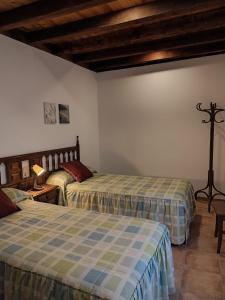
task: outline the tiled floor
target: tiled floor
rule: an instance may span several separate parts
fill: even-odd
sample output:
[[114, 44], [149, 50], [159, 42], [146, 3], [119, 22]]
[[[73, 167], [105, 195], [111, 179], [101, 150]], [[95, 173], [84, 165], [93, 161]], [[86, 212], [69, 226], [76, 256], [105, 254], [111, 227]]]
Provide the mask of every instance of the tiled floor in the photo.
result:
[[214, 236], [215, 220], [215, 215], [212, 211], [211, 215], [207, 211], [207, 204], [203, 201], [197, 201], [197, 213], [191, 227], [190, 237], [187, 246], [173, 246], [173, 250], [176, 278], [177, 294], [170, 299], [175, 300], [194, 300], [198, 299], [207, 300], [225, 300], [225, 234], [224, 237], [221, 250], [221, 254], [216, 254], [217, 244], [217, 240]]

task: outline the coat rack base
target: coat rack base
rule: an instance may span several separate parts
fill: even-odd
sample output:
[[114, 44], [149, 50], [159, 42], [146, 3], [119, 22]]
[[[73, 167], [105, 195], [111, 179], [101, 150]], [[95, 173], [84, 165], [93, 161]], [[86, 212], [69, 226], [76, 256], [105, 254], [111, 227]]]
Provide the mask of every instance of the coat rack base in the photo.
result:
[[197, 200], [199, 194], [204, 194], [206, 197], [208, 201], [208, 211], [210, 214], [211, 210], [211, 207], [212, 201], [216, 199], [220, 199], [220, 197], [224, 197], [225, 199], [225, 193], [224, 193], [217, 189], [214, 183], [214, 171], [212, 170], [210, 171], [209, 169], [208, 174], [208, 181], [206, 187], [202, 189], [196, 191], [195, 194], [195, 199]]

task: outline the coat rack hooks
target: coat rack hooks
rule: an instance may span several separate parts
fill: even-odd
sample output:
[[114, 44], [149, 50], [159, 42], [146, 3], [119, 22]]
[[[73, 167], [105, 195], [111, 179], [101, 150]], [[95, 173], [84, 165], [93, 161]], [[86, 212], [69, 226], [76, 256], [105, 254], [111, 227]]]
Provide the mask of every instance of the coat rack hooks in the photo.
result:
[[220, 108], [218, 108], [216, 103], [210, 103], [210, 108], [208, 109], [202, 109], [202, 103], [198, 103], [195, 108], [199, 111], [207, 113], [209, 115], [209, 119], [207, 120], [202, 120], [202, 123], [211, 123], [210, 128], [210, 141], [209, 158], [209, 162], [208, 179], [206, 187], [195, 192], [195, 199], [197, 199], [198, 195], [198, 194], [202, 193], [203, 194], [207, 197], [208, 201], [208, 213], [209, 211], [210, 213], [212, 200], [217, 196], [221, 196], [225, 197], [225, 194], [217, 189], [215, 186], [214, 181], [213, 159], [214, 147], [214, 127], [215, 123], [221, 123], [225, 121], [223, 120], [216, 120], [216, 117], [219, 112], [221, 112], [225, 111], [224, 109]]

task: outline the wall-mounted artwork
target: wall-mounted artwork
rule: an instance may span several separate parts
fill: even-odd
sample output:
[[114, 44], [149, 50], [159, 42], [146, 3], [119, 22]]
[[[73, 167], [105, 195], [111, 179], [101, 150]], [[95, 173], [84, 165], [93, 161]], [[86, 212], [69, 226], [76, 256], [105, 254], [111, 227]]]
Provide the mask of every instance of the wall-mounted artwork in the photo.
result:
[[22, 161], [22, 177], [23, 179], [28, 178], [30, 177], [30, 173], [29, 160], [26, 160]]
[[56, 118], [56, 104], [52, 103], [50, 103], [44, 102], [44, 120], [45, 124], [56, 124], [57, 119]]
[[63, 124], [67, 124], [70, 123], [69, 112], [69, 105], [59, 104], [59, 123]]

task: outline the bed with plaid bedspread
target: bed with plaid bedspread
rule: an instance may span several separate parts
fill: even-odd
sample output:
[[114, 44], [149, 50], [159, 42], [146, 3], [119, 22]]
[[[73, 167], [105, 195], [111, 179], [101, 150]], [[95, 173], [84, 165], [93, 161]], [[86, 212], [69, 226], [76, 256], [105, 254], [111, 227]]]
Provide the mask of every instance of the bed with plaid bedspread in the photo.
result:
[[79, 209], [72, 209], [65, 207], [25, 200], [19, 203], [22, 210], [9, 216], [0, 219], [0, 299], [9, 300], [13, 299], [22, 300], [46, 300], [113, 299], [117, 300], [130, 299], [166, 300], [174, 291], [174, 271], [171, 246], [167, 227], [159, 223], [143, 219], [105, 214]]
[[[189, 181], [181, 179], [153, 177], [118, 175], [107, 174], [103, 175], [97, 174], [81, 183], [75, 182], [69, 184], [64, 187], [63, 197], [60, 200], [61, 204], [71, 207], [81, 208], [106, 213], [145, 218], [160, 222], [167, 225], [170, 231], [171, 239], [172, 243], [178, 245], [182, 244], [188, 239], [190, 223], [194, 217], [196, 205], [194, 195], [193, 186]], [[49, 183], [54, 183], [54, 180]]]

